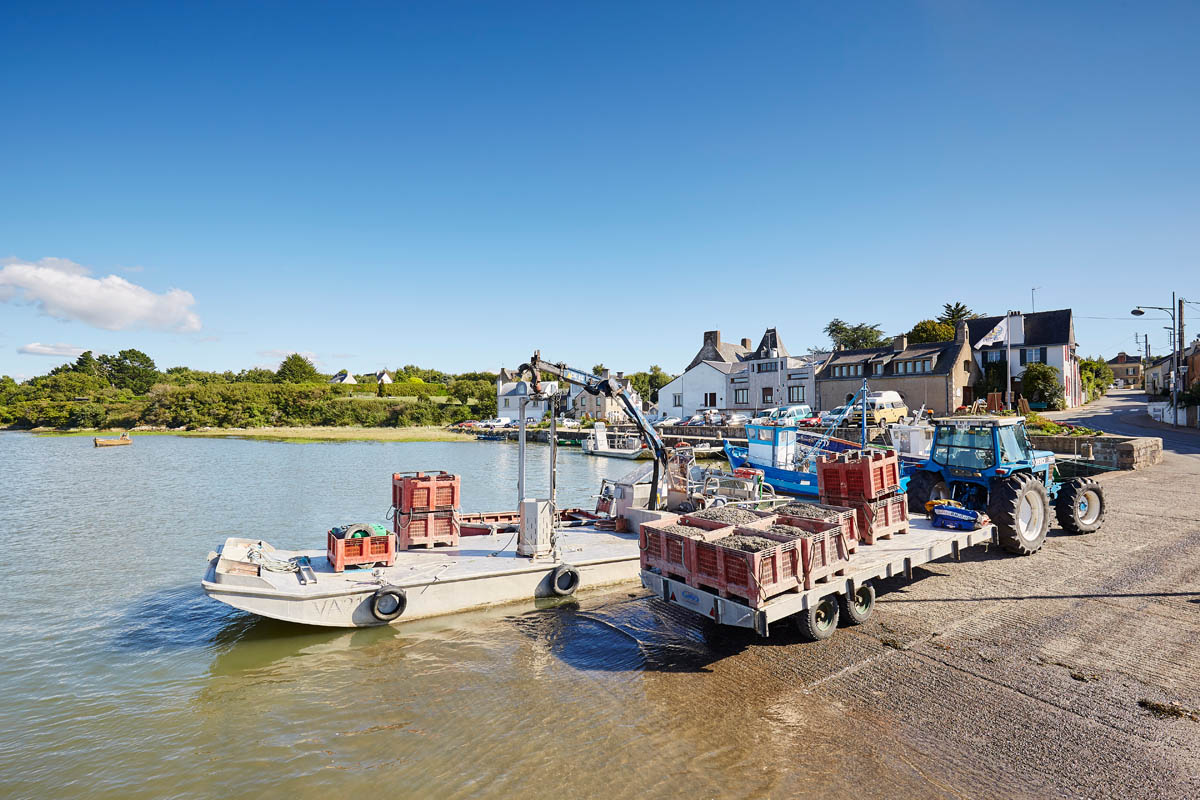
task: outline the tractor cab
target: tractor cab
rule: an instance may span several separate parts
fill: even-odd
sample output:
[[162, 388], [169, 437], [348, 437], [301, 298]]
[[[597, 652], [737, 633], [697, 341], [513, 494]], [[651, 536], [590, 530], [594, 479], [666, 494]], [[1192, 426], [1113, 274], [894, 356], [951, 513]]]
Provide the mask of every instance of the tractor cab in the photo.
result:
[[1055, 455], [1049, 451], [1034, 450], [1028, 438], [1023, 417], [963, 416], [937, 418], [929, 458], [910, 473], [908, 492], [911, 511], [923, 512], [928, 501], [955, 500], [970, 509], [987, 513], [997, 528], [1001, 545], [1013, 553], [1030, 554], [1041, 547], [1048, 529], [1052, 501], [1061, 527], [1071, 533], [1087, 533], [1098, 529], [1105, 513], [1102, 487], [1092, 479], [1076, 479], [1060, 485], [1055, 474]]
[[1051, 451], [1034, 451], [1027, 436], [1024, 419], [1019, 417], [949, 417], [935, 420], [935, 431], [929, 460], [961, 482], [978, 483], [1020, 472], [1032, 473], [1048, 487], [1052, 480], [1055, 457]]

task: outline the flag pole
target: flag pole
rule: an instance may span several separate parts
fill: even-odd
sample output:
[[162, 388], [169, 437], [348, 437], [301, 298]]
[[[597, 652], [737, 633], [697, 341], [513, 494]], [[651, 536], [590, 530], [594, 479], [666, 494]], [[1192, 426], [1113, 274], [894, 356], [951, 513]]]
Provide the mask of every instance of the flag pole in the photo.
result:
[[1011, 364], [1011, 313], [1005, 321], [1006, 349], [1006, 408], [1011, 411], [1013, 407]]

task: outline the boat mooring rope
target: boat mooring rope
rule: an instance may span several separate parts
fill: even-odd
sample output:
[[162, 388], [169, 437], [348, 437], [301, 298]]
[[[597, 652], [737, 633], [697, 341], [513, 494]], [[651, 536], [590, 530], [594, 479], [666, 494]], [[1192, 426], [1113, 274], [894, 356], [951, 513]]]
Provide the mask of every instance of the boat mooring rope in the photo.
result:
[[272, 557], [266, 554], [259, 544], [248, 546], [246, 558], [249, 562], [256, 564], [267, 571], [285, 573], [299, 572], [300, 565], [294, 558], [285, 560]]

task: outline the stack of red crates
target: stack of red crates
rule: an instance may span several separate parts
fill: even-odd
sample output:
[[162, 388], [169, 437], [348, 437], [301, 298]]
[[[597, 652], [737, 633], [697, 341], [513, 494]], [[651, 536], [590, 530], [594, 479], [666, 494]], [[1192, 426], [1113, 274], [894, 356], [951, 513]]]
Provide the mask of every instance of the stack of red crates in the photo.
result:
[[404, 550], [417, 546], [432, 547], [439, 544], [458, 546], [460, 535], [461, 488], [460, 476], [442, 471], [436, 472], [393, 473], [393, 489], [394, 529], [399, 539], [398, 548]]
[[874, 544], [876, 540], [890, 538], [893, 534], [908, 533], [907, 497], [900, 490], [900, 464], [895, 450], [842, 453], [837, 456], [818, 459], [817, 467], [818, 485], [822, 504], [853, 508], [857, 515], [857, 532], [859, 540], [866, 544]]

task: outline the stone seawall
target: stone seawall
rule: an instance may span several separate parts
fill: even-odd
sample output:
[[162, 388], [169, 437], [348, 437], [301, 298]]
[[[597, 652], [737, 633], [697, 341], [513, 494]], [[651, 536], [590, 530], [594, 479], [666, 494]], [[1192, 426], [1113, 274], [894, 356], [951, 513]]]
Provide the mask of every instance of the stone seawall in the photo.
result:
[[1036, 449], [1050, 450], [1058, 454], [1078, 456], [1102, 465], [1124, 470], [1137, 470], [1162, 462], [1162, 440], [1158, 437], [1126, 437], [1107, 434], [1096, 436], [1049, 436], [1030, 434], [1030, 440]]

